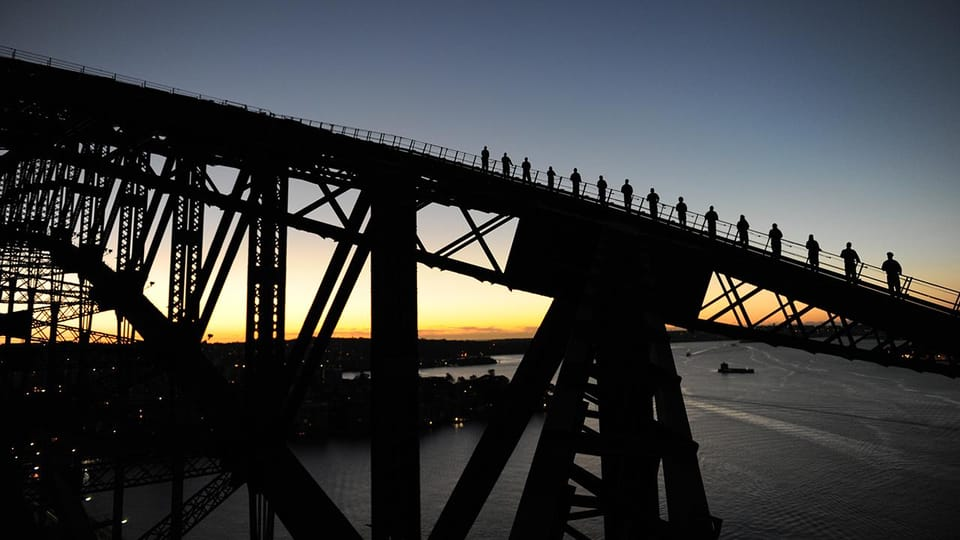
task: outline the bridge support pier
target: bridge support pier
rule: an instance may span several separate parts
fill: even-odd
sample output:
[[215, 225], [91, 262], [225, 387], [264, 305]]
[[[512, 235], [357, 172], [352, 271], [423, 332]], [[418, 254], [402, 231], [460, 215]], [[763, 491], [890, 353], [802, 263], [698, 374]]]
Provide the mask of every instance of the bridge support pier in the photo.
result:
[[[717, 538], [720, 521], [710, 517], [696, 455], [697, 446], [691, 436], [667, 334], [653, 302], [648, 274], [644, 264], [598, 264], [615, 253], [601, 244], [587, 278], [571, 336], [511, 534], [511, 539], [536, 537], [560, 540], [566, 533], [576, 538], [588, 538], [576, 524], [601, 518], [604, 538]], [[662, 461], [668, 518], [661, 517], [659, 474]], [[621, 276], [600, 275], [600, 269], [621, 268]], [[628, 270], [640, 268], [641, 276], [628, 276]]]
[[375, 186], [371, 208], [372, 251], [370, 256], [371, 282], [371, 389], [372, 415], [371, 466], [371, 513], [373, 540], [417, 540], [421, 538], [420, 509], [419, 419], [418, 398], [419, 376], [417, 311], [416, 236], [416, 182], [412, 177], [391, 177]]

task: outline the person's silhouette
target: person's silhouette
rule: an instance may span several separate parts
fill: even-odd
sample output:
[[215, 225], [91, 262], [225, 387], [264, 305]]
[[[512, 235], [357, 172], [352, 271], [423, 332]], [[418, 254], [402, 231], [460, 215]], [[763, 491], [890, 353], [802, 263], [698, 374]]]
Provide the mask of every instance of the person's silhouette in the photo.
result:
[[901, 285], [900, 276], [902, 272], [902, 266], [893, 258], [894, 254], [891, 252], [887, 252], [887, 259], [882, 264], [881, 269], [886, 273], [888, 288], [891, 294], [897, 296], [901, 295]]
[[512, 172], [511, 167], [512, 169], [512, 160], [508, 156], [505, 151], [501, 159], [502, 165], [502, 174], [504, 178], [509, 178]]
[[571, 174], [570, 178], [572, 185], [572, 193], [575, 198], [579, 198], [580, 194], [580, 190], [581, 176], [576, 166]]
[[556, 174], [551, 165], [546, 173], [548, 184], [548, 189], [554, 189], [555, 176]]
[[648, 204], [650, 213], [652, 219], [657, 219], [658, 215], [658, 211], [659, 195], [655, 191], [653, 187], [651, 187], [649, 192], [646, 197]]
[[681, 227], [686, 227], [686, 220], [687, 206], [684, 201], [683, 196], [679, 197], [676, 205], [676, 209], [679, 223]]
[[531, 182], [531, 165], [526, 156], [521, 164], [522, 170], [522, 180], [527, 182]]
[[600, 175], [597, 183], [598, 193], [598, 199], [601, 205], [606, 205], [606, 193], [607, 183], [604, 179], [602, 175]]
[[852, 247], [852, 243], [847, 241], [845, 249], [841, 251], [840, 255], [844, 262], [845, 277], [847, 281], [852, 282], [857, 281], [857, 266], [861, 261], [856, 251]]
[[718, 214], [714, 209], [714, 205], [710, 205], [708, 212], [704, 215], [707, 225], [708, 231], [708, 235], [710, 239], [716, 239], [716, 223], [718, 219]]
[[749, 246], [749, 224], [745, 218], [745, 217], [742, 213], [736, 225], [738, 233], [739, 242], [741, 246], [745, 248]]
[[782, 231], [778, 227], [776, 223], [773, 223], [768, 235], [770, 239], [771, 253], [774, 258], [779, 258], [781, 255], [781, 249]]
[[485, 144], [481, 153], [481, 159], [482, 171], [489, 171], [489, 162], [490, 152]]
[[629, 179], [625, 179], [624, 183], [621, 188], [621, 191], [623, 195], [624, 205], [626, 212], [629, 213], [632, 205], [633, 193], [633, 187], [629, 183]]
[[814, 239], [814, 235], [810, 234], [806, 243], [806, 247], [808, 252], [808, 261], [814, 272], [819, 272], [819, 259], [820, 247], [818, 242]]

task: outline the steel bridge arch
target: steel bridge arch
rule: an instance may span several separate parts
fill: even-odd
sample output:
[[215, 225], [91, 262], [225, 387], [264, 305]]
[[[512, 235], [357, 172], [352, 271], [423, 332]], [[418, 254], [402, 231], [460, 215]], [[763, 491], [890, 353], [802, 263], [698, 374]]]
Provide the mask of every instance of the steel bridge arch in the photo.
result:
[[[690, 228], [681, 230], [668, 206], [663, 220], [622, 211], [616, 200], [600, 200], [590, 184], [577, 198], [480, 171], [468, 154], [373, 132], [300, 121], [143, 85], [133, 86], [105, 78], [8, 63], [4, 58], [3, 69], [30, 72], [31, 82], [24, 90], [37, 110], [14, 103], [6, 111], [16, 122], [1, 126], [0, 139], [12, 147], [0, 160], [10, 182], [3, 190], [4, 205], [16, 213], [23, 230], [4, 230], [4, 239], [25, 235], [28, 245], [39, 249], [51, 240], [29, 230], [55, 222], [55, 213], [35, 221], [37, 207], [59, 186], [49, 180], [52, 165], [93, 171], [96, 177], [127, 181], [132, 189], [117, 189], [132, 201], [150, 191], [190, 202], [182, 208], [170, 206], [170, 219], [180, 223], [182, 258], [177, 270], [183, 276], [217, 281], [215, 268], [197, 269], [190, 252], [196, 248], [194, 203], [216, 206], [242, 220], [235, 230], [254, 230], [268, 241], [257, 254], [267, 260], [288, 226], [337, 241], [336, 265], [357, 269], [377, 243], [364, 225], [373, 202], [359, 202], [349, 213], [335, 202], [351, 186], [376, 198], [377, 183], [401, 176], [416, 187], [398, 194], [410, 208], [391, 216], [408, 224], [410, 213], [433, 203], [460, 208], [468, 231], [438, 250], [428, 250], [418, 238], [404, 238], [418, 247], [412, 254], [399, 254], [405, 267], [416, 262], [556, 299], [541, 328], [545, 336], [531, 348], [532, 372], [520, 376], [508, 404], [524, 411], [543, 392], [545, 375], [568, 353], [569, 381], [557, 395], [567, 412], [553, 415], [570, 423], [550, 426], [554, 436], [577, 442], [546, 453], [536, 463], [539, 474], [516, 530], [527, 530], [546, 509], [535, 504], [539, 497], [560, 492], [547, 487], [556, 479], [568, 480], [564, 466], [575, 453], [599, 451], [595, 434], [577, 430], [585, 417], [609, 417], [610, 408], [596, 405], [620, 401], [632, 390], [673, 403], [674, 425], [649, 422], [639, 432], [619, 431], [633, 444], [642, 434], [660, 441], [658, 449], [687, 460], [696, 446], [684, 430], [682, 401], [676, 405], [676, 378], [662, 349], [665, 336], [650, 329], [667, 323], [700, 327], [717, 333], [956, 376], [955, 345], [940, 337], [957, 328], [955, 291], [947, 291], [946, 306], [925, 304], [922, 298], [890, 299], [881, 289], [843, 284], [827, 271], [818, 276], [801, 270], [797, 261], [771, 261], [765, 251], [765, 235], [755, 235], [745, 250], [726, 242], [723, 229], [715, 240], [699, 230], [703, 217], [690, 213]], [[581, 334], [565, 349], [572, 312], [570, 294], [580, 294], [587, 277], [609, 267], [627, 278], [639, 276], [657, 282], [647, 293], [673, 288], [685, 292], [681, 300], [661, 298], [642, 307], [657, 323], [645, 326], [652, 349], [661, 351], [641, 359], [650, 388], [600, 390], [613, 379], [588, 351], [597, 344]], [[66, 241], [49, 247], [59, 261], [92, 276], [98, 298], [128, 318], [177, 361], [194, 358], [199, 329], [184, 330], [182, 323], [207, 313], [178, 296], [176, 316], [165, 317], [142, 295], [142, 280], [103, 264], [104, 224], [95, 225], [96, 209], [107, 203], [108, 197], [90, 196], [79, 218], [92, 220], [78, 231], [93, 254]], [[434, 531], [437, 539], [457, 538], [475, 517], [478, 496], [509, 446], [518, 421], [501, 418], [475, 461], [460, 493]], [[297, 145], [273, 158], [289, 158], [280, 171], [269, 169], [265, 185], [252, 188], [261, 169], [240, 162], [232, 191], [211, 190], [203, 165], [229, 162], [224, 142], [210, 135], [229, 131], [228, 126], [245, 128], [231, 137], [244, 157], [257, 153], [282, 134]], [[303, 472], [283, 449], [239, 439], [238, 447], [252, 446], [254, 467], [236, 466], [264, 490], [283, 521], [293, 520], [297, 535], [314, 535], [295, 505], [262, 477], [264, 456], [272, 457], [292, 484]], [[469, 242], [483, 246], [485, 235], [515, 217], [518, 222], [510, 259], [503, 264], [485, 248], [487, 267], [453, 259]], [[566, 506], [570, 520], [553, 524], [564, 529], [577, 519], [603, 514], [602, 480], [575, 469], [577, 511]], [[153, 111], [144, 119], [134, 106], [142, 99], [161, 106], [158, 111], [211, 115], [207, 131], [174, 126], [179, 137], [144, 129], [177, 122]], [[321, 193], [298, 207], [281, 210], [273, 205], [284, 197], [275, 189], [292, 172], [314, 179]], [[321, 316], [312, 309], [294, 346], [298, 362], [286, 367], [297, 370], [314, 360], [322, 342], [308, 351]], [[770, 328], [760, 325], [770, 314], [753, 317], [747, 304], [765, 288], [785, 297], [774, 310], [783, 313], [783, 323]], [[44, 84], [44, 78], [82, 86], [78, 109], [96, 115], [71, 117], [59, 89]], [[834, 324], [821, 339], [804, 319], [809, 305], [821, 302]], [[168, 159], [157, 174], [121, 150], [145, 148]], [[606, 238], [613, 245], [643, 245], [645, 253], [623, 259], [597, 248], [595, 237]], [[269, 306], [277, 278], [267, 276], [247, 289], [259, 306]], [[596, 294], [588, 308], [600, 313], [615, 294], [634, 295], [636, 290], [608, 291]], [[949, 359], [903, 357], [916, 344], [932, 343], [932, 354], [946, 353]], [[276, 327], [256, 326], [261, 352], [269, 356]], [[340, 224], [322, 223], [309, 217], [313, 210], [329, 203]], [[121, 203], [104, 221], [136, 222], [136, 214]], [[723, 288], [717, 298], [704, 300], [702, 292], [714, 273]], [[680, 467], [680, 474], [695, 499], [698, 470]], [[223, 387], [200, 354], [196, 363], [213, 389]], [[353, 530], [334, 507], [326, 510], [348, 538]], [[222, 420], [227, 442], [241, 430], [230, 415]], [[883, 347], [859, 348], [861, 335], [874, 336]], [[489, 211], [494, 217], [477, 224], [469, 209]], [[738, 324], [720, 323], [715, 314], [738, 313]], [[676, 260], [674, 266], [650, 264], [653, 254]], [[332, 296], [334, 286], [325, 278], [316, 296]], [[293, 395], [304, 390], [305, 378], [294, 376]], [[631, 352], [621, 345], [605, 354], [625, 357]], [[704, 505], [690, 514], [701, 521], [709, 518]], [[850, 322], [860, 319], [871, 331], [851, 330]], [[303, 485], [302, 492], [324, 496], [315, 485]], [[234, 237], [218, 229], [217, 237], [233, 246]], [[259, 314], [261, 322], [283, 314], [268, 310]], [[632, 474], [647, 474], [626, 463], [617, 464]], [[333, 319], [326, 319], [321, 335], [332, 333]], [[295, 396], [284, 407], [287, 417], [298, 402]], [[15, 167], [25, 162], [32, 172], [19, 174]], [[204, 162], [197, 149], [206, 147], [210, 162]], [[713, 315], [701, 316], [704, 308], [718, 305]], [[11, 84], [0, 89], [13, 95], [18, 88]], [[621, 511], [615, 522], [629, 526]], [[119, 284], [121, 299], [109, 287]], [[259, 533], [268, 537], [268, 522]]]

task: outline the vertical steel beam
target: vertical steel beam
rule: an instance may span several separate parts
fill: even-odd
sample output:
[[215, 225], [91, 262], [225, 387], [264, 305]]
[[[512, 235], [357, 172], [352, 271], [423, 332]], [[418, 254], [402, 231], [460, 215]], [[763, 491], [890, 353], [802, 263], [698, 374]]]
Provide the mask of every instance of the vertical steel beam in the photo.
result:
[[[635, 317], [606, 317], [605, 324], [609, 332], [608, 338], [598, 343], [599, 427], [602, 441], [601, 474], [605, 538], [637, 538], [653, 536], [660, 523], [658, 474], [661, 456], [655, 451], [659, 443], [650, 432], [644, 433], [641, 429], [654, 423], [654, 410], [647, 367], [650, 361], [650, 350], [652, 345], [643, 331], [638, 332]], [[634, 298], [618, 296], [626, 305], [635, 306], [643, 302]], [[604, 307], [612, 307], [613, 301]]]
[[[176, 202], [173, 228], [171, 233], [170, 278], [168, 297], [169, 301], [168, 308], [171, 321], [187, 326], [194, 324], [197, 318], [199, 310], [197, 298], [197, 282], [201, 268], [202, 259], [203, 203], [187, 195], [175, 194]], [[205, 176], [189, 160], [180, 160], [176, 166], [175, 178], [179, 187], [185, 190], [201, 188]]]
[[[268, 169], [262, 169], [253, 173], [251, 201], [261, 206], [261, 213], [252, 220], [248, 234], [246, 348], [246, 371], [244, 382], [250, 412], [256, 423], [256, 436], [272, 438], [275, 434], [275, 426], [269, 426], [280, 403], [279, 383], [285, 351], [285, 311], [286, 227], [279, 219], [287, 210], [287, 178]], [[264, 496], [262, 486], [251, 483], [248, 487], [250, 528], [251, 540], [268, 540], [274, 537], [274, 510]]]
[[374, 188], [371, 209], [372, 248], [371, 255], [371, 371], [372, 431], [371, 454], [371, 497], [372, 531], [374, 540], [414, 540], [421, 539], [419, 465], [418, 356], [416, 247], [416, 194], [414, 177], [395, 176], [382, 179]]
[[[168, 318], [173, 324], [184, 327], [191, 327], [196, 323], [198, 308], [195, 301], [196, 284], [202, 259], [202, 234], [203, 206], [201, 202], [181, 193], [175, 193], [170, 196], [175, 199], [174, 222], [171, 234], [171, 245], [168, 302]], [[183, 460], [181, 442], [175, 439], [172, 443], [171, 467], [173, 476], [171, 484], [171, 537], [178, 540], [183, 534]], [[175, 182], [182, 191], [202, 185], [204, 176], [197, 170], [197, 166], [188, 160], [180, 158], [175, 167]], [[178, 380], [172, 376], [170, 381], [172, 421], [176, 426], [179, 413]]]
[[[698, 444], [693, 440], [680, 386], [681, 379], [677, 372], [665, 324], [659, 306], [649, 302], [633, 302], [638, 309], [635, 315], [639, 324], [635, 329], [646, 348], [645, 355], [649, 360], [650, 369], [656, 374], [655, 380], [651, 380], [656, 414], [656, 428], [661, 430], [661, 438], [669, 438], [662, 460], [664, 489], [666, 497], [668, 520], [673, 531], [682, 537], [691, 538], [717, 538], [720, 532], [721, 520], [710, 515], [697, 455]], [[654, 273], [648, 270], [649, 261], [643, 261], [638, 281], [640, 294], [644, 297], [655, 298], [656, 283], [654, 279]]]

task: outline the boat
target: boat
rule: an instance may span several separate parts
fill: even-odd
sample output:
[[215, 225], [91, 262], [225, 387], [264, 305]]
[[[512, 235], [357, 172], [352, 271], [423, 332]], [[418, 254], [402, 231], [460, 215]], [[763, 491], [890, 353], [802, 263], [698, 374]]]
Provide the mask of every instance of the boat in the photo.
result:
[[446, 359], [443, 362], [444, 365], [461, 367], [465, 366], [488, 365], [494, 365], [498, 363], [495, 359], [485, 354], [476, 354], [472, 355], [462, 352], [455, 357]]
[[754, 368], [739, 368], [735, 367], [731, 368], [726, 362], [722, 362], [719, 369], [716, 371], [719, 373], [743, 373], [750, 374], [754, 373]]

